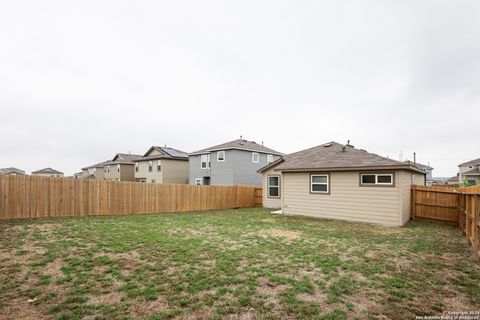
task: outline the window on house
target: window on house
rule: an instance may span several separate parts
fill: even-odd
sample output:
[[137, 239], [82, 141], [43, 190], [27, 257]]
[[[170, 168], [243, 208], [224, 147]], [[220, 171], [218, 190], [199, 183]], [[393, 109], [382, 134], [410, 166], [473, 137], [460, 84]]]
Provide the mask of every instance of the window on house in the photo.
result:
[[108, 165], [107, 167], [107, 171], [109, 174], [110, 170], [110, 165]]
[[253, 152], [252, 153], [252, 162], [254, 163], [258, 163], [259, 161], [259, 153]]
[[152, 172], [153, 164], [152, 160], [151, 162], [150, 160], [148, 163], [148, 171], [151, 172]]
[[120, 164], [117, 164], [117, 172], [120, 173]]
[[218, 151], [217, 154], [217, 162], [221, 162], [225, 161], [225, 151]]
[[275, 198], [279, 198], [280, 196], [280, 177], [278, 176], [268, 176], [268, 197]]
[[161, 160], [157, 160], [157, 172], [161, 172]]
[[200, 178], [196, 178], [195, 181], [195, 185], [201, 185], [202, 183], [202, 179]]
[[323, 193], [328, 194], [329, 192], [329, 175], [327, 174], [313, 174], [311, 175], [310, 184], [311, 184], [310, 189], [311, 193]]
[[156, 179], [152, 179], [151, 182], [151, 183], [155, 183], [156, 181]]
[[135, 162], [135, 172], [138, 172], [139, 170], [139, 163], [137, 162]]
[[204, 169], [209, 169], [210, 167], [210, 154], [203, 154], [205, 155], [201, 155], [201, 168]]
[[361, 185], [388, 185], [392, 186], [393, 184], [393, 174], [383, 174], [385, 173], [379, 174], [374, 173], [370, 174], [361, 174]]
[[269, 154], [267, 156], [267, 164], [272, 163], [274, 160], [273, 155]]
[[468, 167], [469, 169], [473, 169], [473, 165], [469, 165]]

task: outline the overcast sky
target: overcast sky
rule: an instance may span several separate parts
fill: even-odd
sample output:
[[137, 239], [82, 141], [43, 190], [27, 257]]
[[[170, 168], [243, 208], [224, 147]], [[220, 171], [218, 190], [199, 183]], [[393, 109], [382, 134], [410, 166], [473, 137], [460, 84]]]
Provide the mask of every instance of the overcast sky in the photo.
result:
[[357, 147], [398, 160], [401, 153], [410, 159], [415, 151], [419, 162], [429, 163], [435, 168], [433, 176], [453, 176], [459, 163], [480, 157], [480, 1], [377, 1], [109, 1], [15, 1], [0, 1], [0, 166], [14, 166], [29, 171], [49, 166], [71, 175], [82, 167], [111, 158], [118, 152], [144, 153], [152, 145], [166, 145], [189, 152], [243, 136], [286, 154], [330, 141], [345, 143], [348, 139]]

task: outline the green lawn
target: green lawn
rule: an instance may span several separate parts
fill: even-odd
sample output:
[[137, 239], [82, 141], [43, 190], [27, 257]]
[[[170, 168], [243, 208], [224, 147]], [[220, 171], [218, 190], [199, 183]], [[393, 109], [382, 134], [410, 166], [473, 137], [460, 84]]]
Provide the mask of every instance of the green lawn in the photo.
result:
[[46, 318], [59, 319], [144, 319], [221, 319], [298, 319], [387, 318], [402, 319], [425, 314], [439, 314], [444, 311], [480, 310], [480, 265], [475, 262], [463, 236], [456, 227], [420, 222], [410, 223], [406, 228], [388, 228], [370, 225], [308, 218], [272, 215], [263, 209], [241, 209], [199, 213], [188, 213], [111, 217], [70, 218], [0, 222], [0, 319]]

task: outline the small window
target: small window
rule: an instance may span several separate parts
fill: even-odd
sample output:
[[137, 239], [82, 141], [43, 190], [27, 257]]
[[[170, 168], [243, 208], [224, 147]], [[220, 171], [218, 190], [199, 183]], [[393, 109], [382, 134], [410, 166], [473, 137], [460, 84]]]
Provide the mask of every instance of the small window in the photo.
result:
[[161, 172], [161, 160], [157, 160], [157, 172]]
[[151, 172], [152, 172], [153, 168], [153, 163], [154, 162], [150, 161], [148, 163], [148, 171]]
[[252, 162], [254, 163], [258, 163], [259, 161], [259, 153], [253, 152], [252, 153]]
[[268, 176], [268, 197], [273, 198], [280, 198], [280, 177], [278, 176]]
[[107, 168], [107, 173], [111, 172], [110, 171], [110, 165], [108, 165]]
[[221, 162], [225, 161], [225, 151], [218, 151], [217, 154], [217, 162]]
[[196, 178], [195, 181], [195, 185], [202, 185], [202, 179], [200, 178]]
[[469, 169], [473, 169], [473, 165], [469, 165], [468, 167]]
[[311, 193], [321, 193], [328, 194], [329, 192], [329, 175], [327, 174], [312, 174], [311, 177], [311, 190], [310, 188]]
[[201, 168], [204, 169], [209, 169], [210, 167], [210, 154], [203, 154], [205, 155], [201, 155]]
[[267, 164], [272, 163], [274, 160], [273, 155], [269, 154], [267, 156]]
[[151, 182], [152, 183], [156, 183], [156, 179], [152, 179]]
[[135, 162], [135, 172], [138, 172], [139, 170], [139, 163], [137, 162]]
[[117, 164], [117, 172], [120, 173], [120, 164]]
[[[393, 184], [393, 174], [388, 173], [390, 174], [361, 174], [361, 185], [387, 185], [392, 186]], [[412, 181], [414, 179], [413, 175], [412, 177]]]

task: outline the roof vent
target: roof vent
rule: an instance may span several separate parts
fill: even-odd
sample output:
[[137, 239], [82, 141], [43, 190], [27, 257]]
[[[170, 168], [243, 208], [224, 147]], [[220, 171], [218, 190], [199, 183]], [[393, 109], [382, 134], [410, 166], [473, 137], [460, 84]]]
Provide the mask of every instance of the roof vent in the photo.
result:
[[326, 147], [330, 147], [333, 145], [330, 143], [326, 144], [324, 144], [323, 147], [328, 148]]
[[256, 144], [256, 142], [254, 141], [250, 141], [254, 144]]

